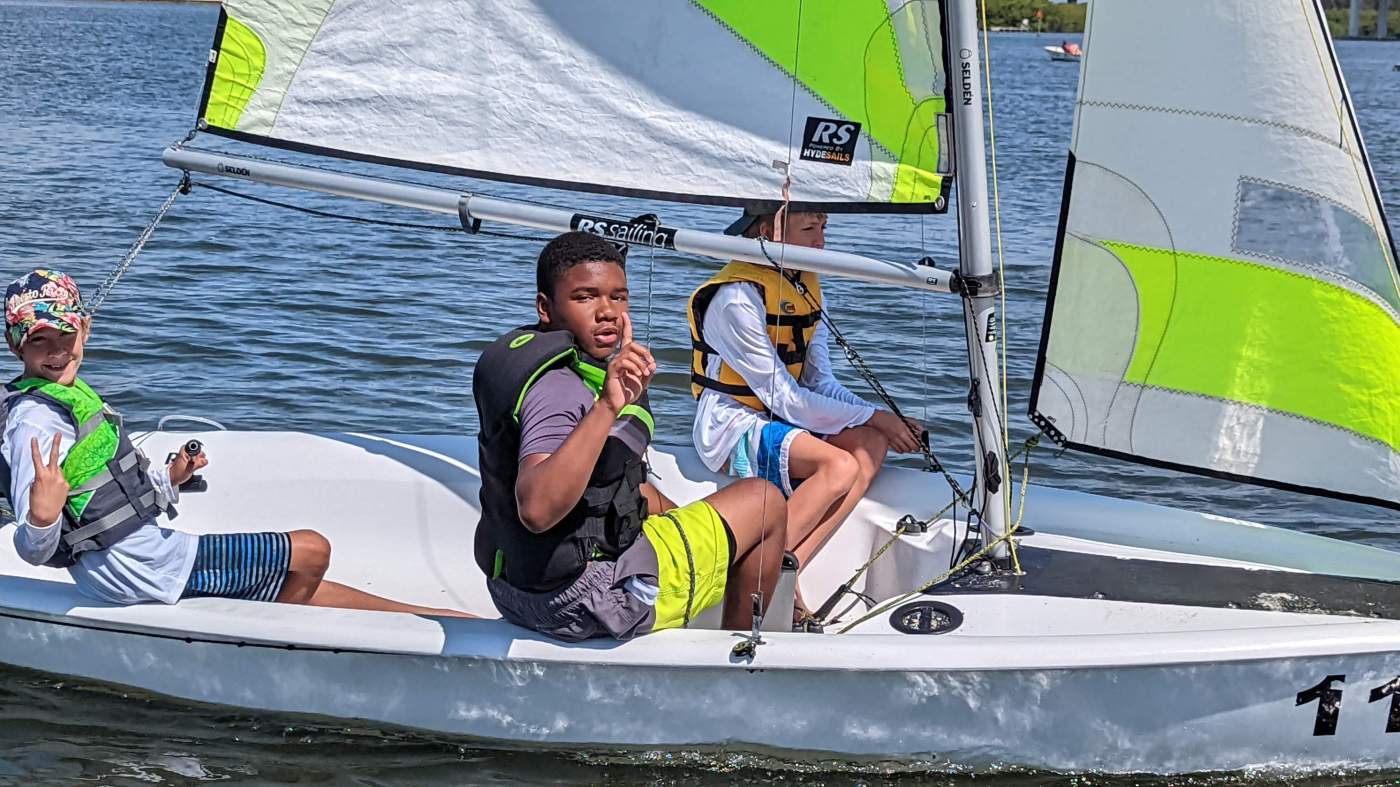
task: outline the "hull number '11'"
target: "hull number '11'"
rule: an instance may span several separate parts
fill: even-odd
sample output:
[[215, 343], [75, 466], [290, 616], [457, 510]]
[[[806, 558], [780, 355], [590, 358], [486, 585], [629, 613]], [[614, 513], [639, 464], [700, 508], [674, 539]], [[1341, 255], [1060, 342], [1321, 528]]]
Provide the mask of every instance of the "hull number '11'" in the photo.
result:
[[[1342, 701], [1343, 689], [1333, 685], [1345, 683], [1345, 675], [1329, 675], [1317, 684], [1297, 693], [1295, 704], [1299, 706], [1314, 702], [1318, 703], [1314, 724], [1313, 736], [1335, 735]], [[1400, 676], [1386, 683], [1376, 687], [1370, 691], [1368, 702], [1374, 703], [1390, 696], [1389, 710], [1385, 729], [1386, 733], [1400, 732]]]

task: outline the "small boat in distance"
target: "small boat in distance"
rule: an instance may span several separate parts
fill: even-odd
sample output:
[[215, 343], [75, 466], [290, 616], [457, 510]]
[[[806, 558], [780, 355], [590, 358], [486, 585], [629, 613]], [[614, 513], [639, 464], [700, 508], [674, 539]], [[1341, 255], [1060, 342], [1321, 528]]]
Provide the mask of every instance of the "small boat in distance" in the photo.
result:
[[1043, 47], [1052, 61], [1071, 62], [1077, 62], [1081, 60], [1084, 53], [1083, 49], [1079, 44], [1069, 41], [1064, 41], [1061, 45]]

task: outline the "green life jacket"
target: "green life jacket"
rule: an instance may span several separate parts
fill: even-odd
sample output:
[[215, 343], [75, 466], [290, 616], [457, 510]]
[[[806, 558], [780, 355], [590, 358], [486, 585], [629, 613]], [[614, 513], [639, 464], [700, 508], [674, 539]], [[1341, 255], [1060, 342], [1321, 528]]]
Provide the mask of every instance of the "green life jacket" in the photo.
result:
[[[89, 386], [80, 378], [68, 387], [40, 378], [23, 378], [7, 384], [0, 405], [0, 421], [8, 420], [9, 414], [22, 397], [33, 397], [67, 419], [77, 436], [60, 467], [71, 489], [62, 516], [62, 533], [57, 551], [44, 565], [59, 567], [73, 566], [79, 553], [110, 547], [164, 510], [173, 517], [175, 512], [147, 476], [148, 459], [131, 444], [117, 413]], [[9, 496], [11, 468], [0, 458], [4, 495]]]
[[[578, 577], [588, 561], [614, 559], [636, 540], [648, 511], [640, 488], [646, 477], [644, 458], [617, 436], [608, 437], [580, 501], [557, 525], [542, 533], [533, 533], [521, 522], [515, 496], [521, 435], [519, 417], [527, 392], [546, 372], [557, 368], [572, 369], [597, 396], [606, 370], [578, 350], [573, 336], [565, 331], [544, 331], [528, 326], [504, 334], [482, 353], [473, 375], [473, 392], [481, 425], [479, 440], [479, 470], [481, 474], [481, 518], [475, 534], [475, 558], [487, 576], [501, 579], [526, 592], [554, 589]], [[618, 415], [625, 428], [642, 428], [648, 441], [654, 425], [645, 396]]]

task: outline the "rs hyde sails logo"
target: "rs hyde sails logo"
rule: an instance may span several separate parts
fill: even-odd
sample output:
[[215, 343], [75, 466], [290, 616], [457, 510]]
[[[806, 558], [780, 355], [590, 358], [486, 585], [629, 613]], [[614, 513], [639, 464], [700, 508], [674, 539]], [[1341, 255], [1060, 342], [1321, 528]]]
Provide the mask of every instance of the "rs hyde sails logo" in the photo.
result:
[[571, 229], [599, 235], [611, 241], [670, 249], [674, 249], [676, 230], [645, 222], [630, 222], [583, 214], [573, 214], [570, 224]]
[[844, 120], [813, 117], [807, 117], [800, 158], [803, 160], [818, 161], [849, 166], [853, 161], [855, 148], [862, 124]]

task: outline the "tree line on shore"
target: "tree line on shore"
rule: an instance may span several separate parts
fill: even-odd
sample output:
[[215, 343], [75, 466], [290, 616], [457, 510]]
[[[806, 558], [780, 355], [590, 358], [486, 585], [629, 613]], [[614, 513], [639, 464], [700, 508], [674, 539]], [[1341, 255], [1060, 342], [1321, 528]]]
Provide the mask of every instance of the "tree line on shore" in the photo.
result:
[[[987, 0], [987, 22], [993, 28], [1021, 28], [1024, 19], [1029, 21], [1029, 29], [1060, 33], [1081, 33], [1084, 29], [1087, 5], [1083, 3], [1055, 3], [1048, 0]], [[1336, 37], [1346, 36], [1348, 30], [1349, 0], [1323, 0], [1332, 35]], [[1377, 26], [1378, 13], [1375, 0], [1366, 0], [1367, 7], [1360, 15], [1361, 37], [1373, 37]], [[1393, 2], [1388, 21], [1388, 32], [1391, 37], [1400, 36], [1400, 2]], [[1042, 14], [1038, 25], [1037, 10]]]

